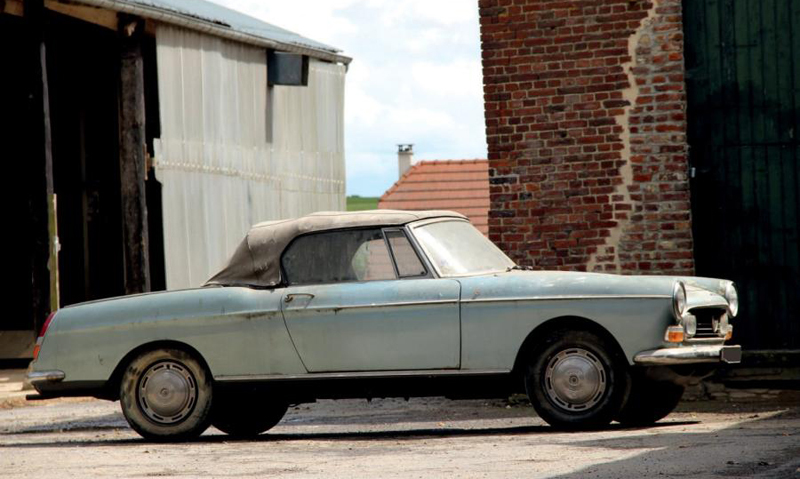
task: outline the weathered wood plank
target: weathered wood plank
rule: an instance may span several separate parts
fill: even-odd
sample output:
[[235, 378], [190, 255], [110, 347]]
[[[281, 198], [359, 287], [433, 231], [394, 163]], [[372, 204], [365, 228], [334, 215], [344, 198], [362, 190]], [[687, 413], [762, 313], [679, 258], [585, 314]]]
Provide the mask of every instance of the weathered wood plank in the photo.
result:
[[147, 215], [145, 181], [146, 169], [146, 150], [144, 84], [142, 46], [144, 20], [121, 15], [119, 23], [119, 33], [121, 41], [120, 70], [120, 98], [119, 105], [121, 197], [125, 267], [125, 294], [133, 294], [150, 290], [148, 221]]
[[32, 132], [30, 150], [31, 156], [28, 161], [30, 172], [28, 176], [31, 182], [28, 188], [30, 199], [29, 208], [32, 244], [31, 251], [31, 272], [33, 327], [38, 330], [43, 324], [47, 316], [56, 305], [51, 296], [52, 277], [55, 272], [50, 269], [54, 243], [50, 226], [50, 221], [53, 211], [53, 173], [48, 84], [47, 77], [44, 6], [42, 0], [26, 1], [24, 16], [27, 23], [27, 36], [24, 41], [30, 59], [29, 70], [29, 101], [27, 122]]
[[45, 7], [49, 10], [106, 28], [116, 31], [118, 28], [117, 13], [110, 10], [65, 3], [53, 0], [45, 0]]
[[4, 13], [16, 16], [24, 16], [24, 8], [22, 0], [5, 0], [0, 3], [0, 13]]
[[[792, 139], [795, 144], [800, 136], [800, 107], [800, 98], [797, 96], [800, 95], [800, 61], [796, 61], [800, 53], [800, 6], [791, 0], [787, 2], [787, 15], [791, 20], [790, 25], [791, 65], [792, 69], [790, 71], [792, 79], [793, 103], [793, 124]], [[795, 163], [799, 159], [795, 157]]]

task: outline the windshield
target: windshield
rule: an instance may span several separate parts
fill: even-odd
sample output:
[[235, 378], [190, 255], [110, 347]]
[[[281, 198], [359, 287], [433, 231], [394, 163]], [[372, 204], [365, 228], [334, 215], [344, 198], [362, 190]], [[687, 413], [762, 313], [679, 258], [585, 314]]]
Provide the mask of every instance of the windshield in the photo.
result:
[[504, 271], [514, 267], [514, 263], [488, 239], [468, 222], [459, 220], [439, 221], [422, 225], [413, 229], [416, 238], [441, 276], [459, 276]]

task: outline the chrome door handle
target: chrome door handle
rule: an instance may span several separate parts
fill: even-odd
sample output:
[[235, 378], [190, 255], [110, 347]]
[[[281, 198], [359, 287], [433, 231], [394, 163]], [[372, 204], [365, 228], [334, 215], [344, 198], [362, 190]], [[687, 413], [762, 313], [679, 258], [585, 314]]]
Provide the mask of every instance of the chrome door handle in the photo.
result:
[[289, 303], [293, 301], [296, 296], [305, 296], [309, 297], [309, 300], [314, 298], [315, 296], [314, 294], [308, 293], [290, 293], [292, 294], [287, 294], [284, 298], [284, 303]]

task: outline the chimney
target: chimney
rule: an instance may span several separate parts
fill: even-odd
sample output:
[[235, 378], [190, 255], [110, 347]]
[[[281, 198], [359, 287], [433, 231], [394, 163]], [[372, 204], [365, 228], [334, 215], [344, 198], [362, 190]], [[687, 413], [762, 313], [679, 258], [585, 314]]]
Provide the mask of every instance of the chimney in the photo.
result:
[[413, 144], [398, 144], [398, 167], [399, 177], [401, 177], [410, 169], [412, 161], [413, 153]]

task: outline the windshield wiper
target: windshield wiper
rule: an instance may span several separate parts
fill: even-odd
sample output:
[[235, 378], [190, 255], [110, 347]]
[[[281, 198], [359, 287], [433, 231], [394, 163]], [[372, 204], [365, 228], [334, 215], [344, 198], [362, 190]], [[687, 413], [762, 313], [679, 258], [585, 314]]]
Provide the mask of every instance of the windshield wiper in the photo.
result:
[[533, 268], [529, 266], [520, 266], [515, 264], [515, 265], [507, 267], [505, 272], [509, 272], [513, 270], [519, 270], [528, 271], [533, 270]]

